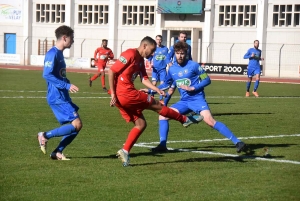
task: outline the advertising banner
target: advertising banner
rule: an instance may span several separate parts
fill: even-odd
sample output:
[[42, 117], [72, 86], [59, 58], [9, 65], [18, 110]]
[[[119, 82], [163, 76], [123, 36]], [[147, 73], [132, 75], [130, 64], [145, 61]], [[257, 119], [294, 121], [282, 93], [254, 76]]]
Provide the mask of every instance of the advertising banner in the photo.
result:
[[0, 54], [0, 63], [15, 64], [20, 64], [20, 55], [18, 54]]
[[[207, 63], [200, 63], [201, 67], [208, 73], [213, 74], [225, 74], [242, 75], [247, 75], [247, 66], [249, 65], [243, 64], [225, 64]], [[261, 64], [261, 76], [263, 67]]]

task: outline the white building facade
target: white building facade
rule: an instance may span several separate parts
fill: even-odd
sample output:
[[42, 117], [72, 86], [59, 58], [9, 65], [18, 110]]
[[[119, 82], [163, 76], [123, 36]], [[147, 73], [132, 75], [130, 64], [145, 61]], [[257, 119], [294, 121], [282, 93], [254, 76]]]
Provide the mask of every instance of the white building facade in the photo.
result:
[[[92, 58], [96, 48], [100, 46], [102, 39], [108, 39], [108, 45], [113, 51], [116, 58], [123, 51], [129, 48], [137, 47], [144, 36], [154, 37], [159, 34], [163, 36], [163, 44], [168, 47], [174, 44], [180, 31], [186, 31], [188, 35], [188, 41], [192, 48], [192, 58], [199, 63], [208, 63], [213, 66], [223, 65], [232, 66], [245, 65], [249, 62], [242, 58], [248, 49], [253, 47], [253, 41], [257, 39], [260, 43], [260, 48], [265, 59], [261, 64], [263, 68], [263, 75], [273, 77], [299, 77], [300, 61], [300, 0], [187, 0], [175, 1], [183, 4], [189, 1], [197, 1], [202, 4], [203, 12], [192, 14], [158, 13], [158, 0], [0, 0], [0, 38], [0, 57], [5, 57], [16, 55], [16, 64], [33, 64], [51, 48], [56, 40], [54, 32], [59, 25], [69, 25], [75, 30], [75, 42], [71, 49], [64, 52], [65, 58]], [[213, 73], [218, 73], [218, 68], [211, 69]], [[4, 63], [0, 58], [0, 63]]]

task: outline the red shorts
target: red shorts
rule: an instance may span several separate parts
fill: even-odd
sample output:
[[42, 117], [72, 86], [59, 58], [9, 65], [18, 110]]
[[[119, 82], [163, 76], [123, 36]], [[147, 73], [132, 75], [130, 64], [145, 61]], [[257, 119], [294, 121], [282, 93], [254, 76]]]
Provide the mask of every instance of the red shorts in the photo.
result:
[[127, 122], [133, 122], [139, 118], [143, 116], [142, 111], [148, 108], [151, 104], [153, 100], [153, 98], [149, 95], [143, 92], [137, 91], [134, 93], [128, 93], [126, 97], [122, 96], [118, 96], [118, 104], [115, 105], [119, 108], [119, 109], [122, 116], [126, 121]]
[[95, 66], [97, 66], [98, 70], [98, 72], [103, 72], [106, 66], [102, 64], [98, 63], [96, 63]]

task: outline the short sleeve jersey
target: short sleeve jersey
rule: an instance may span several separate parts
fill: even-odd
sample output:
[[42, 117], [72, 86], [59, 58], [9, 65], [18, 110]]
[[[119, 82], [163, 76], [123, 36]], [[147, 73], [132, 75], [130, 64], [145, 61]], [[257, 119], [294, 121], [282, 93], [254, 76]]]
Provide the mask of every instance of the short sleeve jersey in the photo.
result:
[[115, 79], [116, 91], [116, 95], [119, 96], [132, 97], [136, 95], [138, 91], [135, 89], [134, 85], [134, 81], [138, 75], [139, 76], [140, 76], [142, 82], [142, 79], [149, 79], [145, 68], [144, 58], [142, 57], [136, 49], [129, 49], [121, 53], [120, 57], [114, 64], [111, 68], [111, 69], [116, 75]]
[[106, 64], [108, 60], [108, 58], [113, 59], [114, 57], [112, 50], [109, 48], [105, 49], [107, 48], [100, 47], [98, 48], [97, 48], [94, 54], [95, 58], [98, 59], [97, 63], [103, 66], [106, 66]]

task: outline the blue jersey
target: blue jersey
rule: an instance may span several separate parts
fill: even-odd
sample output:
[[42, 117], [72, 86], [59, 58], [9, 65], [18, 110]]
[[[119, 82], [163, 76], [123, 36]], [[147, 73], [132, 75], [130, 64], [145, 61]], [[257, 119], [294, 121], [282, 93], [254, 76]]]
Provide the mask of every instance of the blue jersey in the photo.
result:
[[[211, 82], [210, 78], [209, 77], [206, 73], [204, 69], [197, 63], [193, 61], [189, 60], [187, 60], [183, 66], [179, 66], [177, 62], [173, 64], [169, 71], [165, 80], [165, 83], [160, 85], [159, 88], [163, 90], [169, 88], [172, 84], [175, 81], [181, 97], [181, 100], [185, 101], [188, 100], [205, 99], [204, 87], [210, 84]], [[181, 85], [184, 85], [195, 88], [195, 90], [190, 92], [180, 88]]]
[[[168, 63], [172, 62], [172, 63], [176, 62], [176, 58], [174, 48], [174, 46], [171, 46], [168, 53], [167, 57], [167, 61]], [[188, 44], [187, 43], [188, 47], [186, 59], [187, 60], [192, 60], [191, 51], [191, 46]]]
[[167, 62], [166, 57], [167, 59], [168, 49], [168, 48], [162, 45], [161, 47], [156, 47], [156, 49], [153, 56], [152, 56], [147, 60], [153, 62], [153, 67], [156, 71], [160, 71], [161, 70], [166, 69]]
[[[260, 65], [259, 61], [261, 60], [261, 50], [254, 48], [250, 48], [244, 56], [244, 59], [249, 59], [249, 61], [248, 68], [257, 69], [259, 68], [260, 70]], [[252, 54], [254, 54], [254, 57], [251, 57]]]
[[44, 63], [43, 77], [46, 81], [47, 85], [47, 101], [49, 105], [60, 104], [71, 102], [71, 101], [68, 90], [69, 90], [71, 85], [70, 85], [69, 81], [66, 77], [66, 66], [63, 55], [63, 52], [55, 47], [53, 47], [46, 53]]

